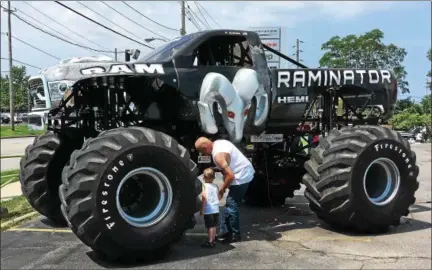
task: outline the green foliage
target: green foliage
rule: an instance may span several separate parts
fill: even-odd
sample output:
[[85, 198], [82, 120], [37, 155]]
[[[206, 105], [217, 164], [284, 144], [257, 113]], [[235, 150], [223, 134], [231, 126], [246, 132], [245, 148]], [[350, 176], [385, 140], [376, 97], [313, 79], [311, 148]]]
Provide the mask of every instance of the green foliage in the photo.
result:
[[[29, 77], [31, 77], [26, 74], [26, 70], [25, 66], [18, 67], [13, 65], [12, 69], [12, 73], [13, 83], [12, 82], [14, 93], [14, 100], [15, 110], [23, 110], [27, 109], [28, 103], [28, 89], [27, 85]], [[2, 76], [0, 80], [0, 106], [2, 110], [9, 111], [9, 77], [8, 73], [5, 77]]]
[[397, 100], [396, 104], [396, 108], [395, 113], [400, 113], [405, 110], [412, 107], [415, 103], [414, 102], [411, 98], [412, 97], [408, 97], [404, 99], [401, 99]]
[[420, 103], [424, 113], [427, 114], [431, 114], [432, 112], [432, 94], [428, 94], [430, 95], [425, 95], [422, 99]]
[[409, 93], [409, 85], [406, 79], [407, 72], [402, 64], [404, 58], [407, 54], [405, 49], [397, 46], [393, 44], [385, 45], [382, 41], [384, 34], [380, 29], [374, 29], [360, 36], [350, 35], [343, 37], [335, 36], [321, 46], [321, 50], [326, 51], [320, 60], [320, 66], [334, 68], [365, 68], [388, 69], [393, 70], [398, 81], [398, 86], [402, 93]]
[[27, 125], [16, 125], [15, 127], [15, 131], [12, 131], [10, 126], [8, 125], [2, 125], [0, 128], [0, 138], [14, 137], [19, 136], [26, 136], [33, 135], [37, 136], [42, 134], [46, 131], [44, 130], [29, 130]]
[[392, 119], [388, 122], [393, 126], [393, 129], [400, 130], [407, 130], [413, 127], [418, 126], [431, 126], [431, 119], [432, 115], [430, 114], [425, 114], [413, 113], [406, 111], [405, 111], [398, 114], [394, 115]]
[[[431, 91], [432, 91], [432, 70], [430, 70], [427, 75], [428, 78], [429, 76], [429, 79], [428, 86]], [[432, 62], [432, 49], [429, 49], [428, 54], [427, 52], [427, 57], [430, 62]]]
[[425, 126], [427, 131], [425, 139], [432, 138], [432, 95], [430, 94], [424, 96], [419, 104], [413, 102], [410, 97], [397, 101], [396, 106], [396, 113], [389, 122], [393, 127], [393, 129], [400, 130], [408, 130], [414, 127], [419, 126]]

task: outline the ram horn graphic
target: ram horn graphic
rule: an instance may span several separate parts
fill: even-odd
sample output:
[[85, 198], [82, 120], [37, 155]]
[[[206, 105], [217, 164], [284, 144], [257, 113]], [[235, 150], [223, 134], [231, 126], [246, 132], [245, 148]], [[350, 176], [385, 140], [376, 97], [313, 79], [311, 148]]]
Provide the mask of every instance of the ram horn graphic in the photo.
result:
[[211, 134], [216, 134], [218, 130], [214, 116], [214, 103], [218, 103], [221, 110], [223, 124], [227, 131], [232, 141], [237, 142], [242, 141], [244, 126], [253, 97], [255, 96], [257, 103], [257, 109], [255, 113], [254, 125], [261, 125], [267, 119], [268, 109], [268, 97], [262, 86], [259, 82], [258, 74], [252, 69], [240, 69], [236, 74], [232, 83], [223, 75], [216, 73], [211, 73], [207, 74], [202, 83], [198, 105], [202, 127], [204, 131]]
[[269, 108], [268, 100], [268, 96], [263, 86], [259, 80], [259, 76], [257, 72], [251, 69], [242, 69], [237, 72], [232, 84], [235, 89], [247, 108], [248, 109], [250, 108], [253, 97], [255, 97], [257, 106], [256, 107], [254, 122], [254, 126], [260, 126], [267, 120]]

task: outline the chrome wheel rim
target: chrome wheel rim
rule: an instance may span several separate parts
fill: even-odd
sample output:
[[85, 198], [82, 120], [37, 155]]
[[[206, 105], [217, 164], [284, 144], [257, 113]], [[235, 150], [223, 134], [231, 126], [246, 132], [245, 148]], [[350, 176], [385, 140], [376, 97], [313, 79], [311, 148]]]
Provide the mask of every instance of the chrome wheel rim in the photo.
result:
[[369, 201], [375, 205], [379, 206], [383, 206], [391, 202], [397, 194], [399, 189], [400, 183], [400, 175], [399, 170], [396, 164], [391, 160], [387, 158], [379, 158], [370, 163], [364, 175], [363, 179], [363, 183], [364, 191]]
[[116, 192], [116, 203], [117, 209], [121, 217], [129, 224], [135, 227], [149, 227], [156, 224], [166, 217], [172, 205], [173, 197], [172, 187], [167, 177], [157, 169], [149, 167], [141, 167], [129, 172], [121, 181]]

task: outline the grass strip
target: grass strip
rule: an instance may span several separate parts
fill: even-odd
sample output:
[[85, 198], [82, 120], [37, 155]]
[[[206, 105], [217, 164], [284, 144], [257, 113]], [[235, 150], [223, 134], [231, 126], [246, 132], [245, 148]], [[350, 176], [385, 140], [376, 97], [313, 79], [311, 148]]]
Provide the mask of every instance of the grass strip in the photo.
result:
[[26, 136], [35, 135], [33, 136], [38, 136], [44, 133], [46, 131], [44, 130], [29, 130], [27, 125], [15, 125], [15, 129], [13, 132], [9, 125], [2, 125], [0, 128], [0, 137], [3, 138], [13, 137]]
[[[20, 224], [28, 220], [27, 218], [21, 219], [18, 217], [34, 212], [34, 210], [28, 202], [24, 196], [20, 196], [4, 201], [0, 202], [1, 208], [7, 209], [7, 213], [2, 213], [0, 220], [2, 225], [0, 230], [3, 231], [10, 227], [15, 226], [19, 223]], [[32, 218], [31, 214], [28, 218]], [[15, 221], [13, 222], [7, 222], [9, 221]]]
[[19, 180], [19, 174], [20, 170], [18, 169], [13, 169], [15, 170], [11, 170], [1, 171], [0, 176], [1, 189], [4, 186], [8, 183], [10, 183], [15, 182]]

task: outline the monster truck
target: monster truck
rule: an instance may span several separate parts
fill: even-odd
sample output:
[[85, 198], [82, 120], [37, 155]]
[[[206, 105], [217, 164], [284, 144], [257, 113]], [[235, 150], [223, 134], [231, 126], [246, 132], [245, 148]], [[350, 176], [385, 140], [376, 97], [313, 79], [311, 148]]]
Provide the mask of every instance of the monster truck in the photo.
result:
[[27, 115], [28, 121], [28, 128], [32, 130], [44, 130], [46, 123], [49, 110], [58, 106], [66, 90], [71, 87], [73, 83], [83, 76], [73, 70], [88, 65], [94, 66], [98, 62], [108, 62], [112, 63], [113, 59], [106, 56], [98, 56], [96, 57], [76, 57], [62, 60], [56, 65], [41, 70], [38, 75], [31, 76], [28, 81], [28, 88], [30, 100], [30, 104], [31, 112]]
[[[331, 225], [367, 232], [379, 231], [398, 224], [401, 216], [407, 215], [418, 187], [416, 157], [409, 144], [397, 133], [378, 125], [393, 115], [397, 94], [397, 85], [393, 73], [387, 70], [339, 69], [308, 69], [290, 58], [262, 44], [257, 33], [249, 31], [225, 30], [211, 30], [191, 34], [175, 39], [130, 63], [102, 63], [81, 68], [79, 72], [83, 77], [73, 84], [57, 107], [50, 110], [48, 115], [49, 131], [37, 139], [27, 150], [21, 162], [21, 180], [27, 189], [41, 196], [28, 196], [29, 201], [45, 216], [60, 220], [59, 212], [77, 237], [88, 246], [110, 259], [150, 258], [161, 255], [193, 225], [193, 216], [198, 210], [201, 182], [197, 177], [205, 166], [211, 166], [211, 158], [199, 155], [194, 149], [194, 141], [200, 136], [229, 139], [238, 145], [252, 161], [256, 169], [256, 175], [247, 194], [248, 201], [281, 203], [304, 183], [310, 207], [320, 218]], [[297, 69], [268, 70], [264, 48], [302, 67]]]

